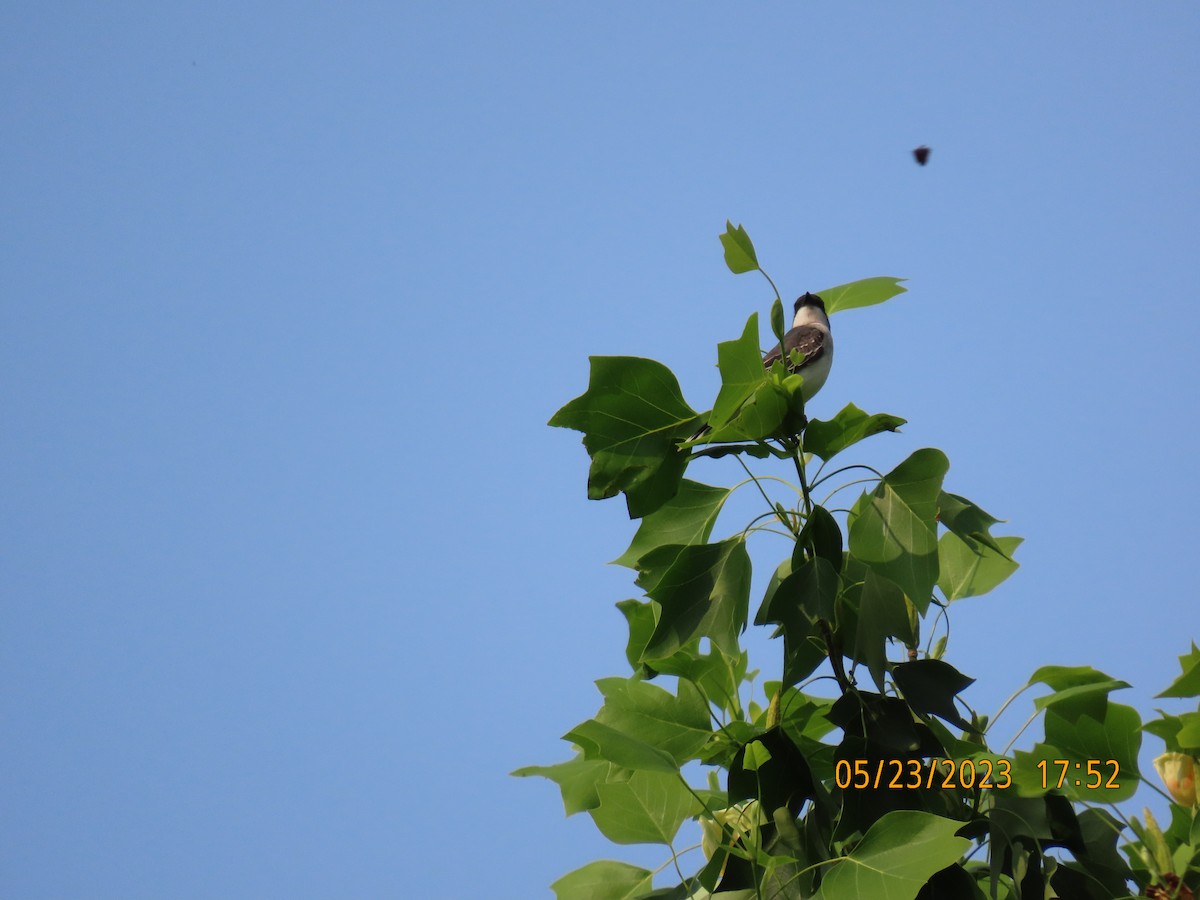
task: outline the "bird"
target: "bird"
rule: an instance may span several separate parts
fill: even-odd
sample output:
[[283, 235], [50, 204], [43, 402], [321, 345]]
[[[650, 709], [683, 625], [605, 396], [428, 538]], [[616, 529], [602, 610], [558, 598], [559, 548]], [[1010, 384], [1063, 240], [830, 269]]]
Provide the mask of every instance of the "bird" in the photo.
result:
[[[823, 299], [818, 295], [807, 292], [795, 301], [792, 327], [784, 335], [783, 347], [786, 357], [778, 344], [763, 357], [764, 368], [769, 370], [776, 360], [783, 358], [789, 372], [802, 375], [801, 396], [805, 404], [823, 387], [830, 373], [833, 357], [833, 338]], [[711, 425], [706, 424], [688, 438], [687, 444], [697, 441], [712, 431]], [[797, 363], [793, 363], [791, 359], [793, 349], [804, 355]]]
[[914, 157], [917, 163], [922, 166], [926, 165], [931, 152], [931, 149], [927, 146], [923, 145], [916, 148], [912, 151]]
[[[801, 374], [804, 378], [801, 390], [802, 397], [807, 402], [824, 386], [832, 366], [834, 345], [829, 320], [822, 297], [811, 293], [806, 293], [795, 301], [792, 328], [784, 335], [783, 350], [777, 345], [763, 357], [764, 367], [769, 369], [776, 360], [783, 358], [790, 372]], [[803, 358], [796, 366], [790, 362], [793, 349], [803, 354]]]

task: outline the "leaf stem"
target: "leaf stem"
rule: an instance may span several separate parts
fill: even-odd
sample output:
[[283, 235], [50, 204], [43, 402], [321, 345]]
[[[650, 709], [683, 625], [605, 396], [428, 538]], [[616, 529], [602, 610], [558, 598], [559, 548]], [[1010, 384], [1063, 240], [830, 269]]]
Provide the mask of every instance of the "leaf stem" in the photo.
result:
[[[775, 510], [775, 505], [771, 500], [759, 482], [759, 478], [752, 473], [744, 461], [739, 456], [735, 457], [745, 470], [750, 479], [753, 480], [764, 500], [787, 529], [798, 539], [799, 533], [786, 518], [779, 515]], [[803, 490], [803, 481], [801, 486]]]
[[782, 304], [782, 299], [779, 290], [767, 272], [759, 266], [757, 269], [770, 284], [775, 294], [775, 299], [778, 299]]
[[1023, 732], [1038, 718], [1042, 710], [1035, 710], [1011, 739], [1001, 752], [1001, 756], [1007, 756], [1009, 751]]
[[803, 457], [803, 449], [801, 440], [796, 440], [792, 455], [797, 471], [800, 484], [800, 488], [804, 506], [805, 518], [807, 519], [812, 514], [812, 504], [810, 488], [807, 482]]
[[[822, 507], [839, 492], [845, 489], [855, 485], [867, 483], [874, 483], [880, 480], [875, 478], [866, 478], [850, 481], [840, 486], [828, 494], [821, 503]], [[815, 489], [816, 483], [813, 486]]]
[[[678, 856], [671, 842], [668, 842], [667, 846], [671, 854], [671, 860], [674, 865], [675, 870], [680, 880], [681, 884], [687, 884], [687, 879], [683, 873], [678, 860]], [[695, 896], [689, 887], [688, 892], [689, 899]]]
[[989, 730], [1011, 704], [1026, 690], [1032, 685], [1026, 684], [1011, 695], [1002, 705], [989, 721]]
[[[883, 480], [884, 477], [882, 473], [870, 466], [863, 464], [854, 464], [841, 467], [821, 477], [816, 477], [811, 486], [815, 488], [820, 484], [829, 479], [839, 474], [855, 469], [864, 469], [873, 473], [877, 477], [874, 479], [864, 479], [860, 481], [848, 482], [851, 484], [862, 483], [862, 481]], [[818, 469], [818, 476], [821, 470]]]

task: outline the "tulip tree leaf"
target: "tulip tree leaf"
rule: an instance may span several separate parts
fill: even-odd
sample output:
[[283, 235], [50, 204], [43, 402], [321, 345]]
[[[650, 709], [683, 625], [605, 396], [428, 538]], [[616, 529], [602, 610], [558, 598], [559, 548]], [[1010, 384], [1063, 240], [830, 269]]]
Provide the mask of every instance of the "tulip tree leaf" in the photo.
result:
[[700, 812], [701, 806], [678, 775], [649, 771], [636, 771], [625, 781], [598, 785], [599, 806], [589, 811], [597, 827], [605, 837], [617, 844], [651, 843], [670, 844], [684, 820]]
[[991, 526], [1002, 521], [993, 517], [970, 501], [960, 496], [943, 491], [938, 499], [939, 520], [947, 529], [955, 534], [974, 551], [978, 551], [977, 543], [980, 543], [1003, 555], [1007, 555], [1001, 545], [991, 535], [989, 530]]
[[782, 580], [760, 608], [754, 624], [776, 623], [784, 626], [785, 632], [794, 624], [802, 633], [808, 633], [810, 624], [820, 618], [831, 622], [834, 617], [834, 604], [839, 586], [838, 574], [829, 561], [822, 557], [815, 557], [804, 562]]
[[724, 252], [725, 262], [732, 273], [739, 274], [757, 270], [759, 266], [755, 250], [751, 241], [743, 226], [739, 225], [735, 228], [728, 219], [726, 231], [719, 236]]
[[911, 708], [917, 711], [935, 715], [967, 731], [972, 731], [972, 724], [963, 718], [955, 705], [955, 699], [958, 694], [975, 681], [942, 660], [924, 659], [898, 664], [893, 667], [892, 674], [898, 688]]
[[703, 449], [693, 450], [692, 455], [696, 457], [706, 457], [717, 459], [731, 455], [747, 455], [759, 459], [765, 459], [772, 455], [772, 449], [769, 445], [761, 444], [725, 445], [717, 445], [705, 447]]
[[876, 686], [883, 692], [887, 658], [887, 639], [897, 638], [911, 645], [914, 641], [905, 596], [902, 590], [889, 580], [868, 569], [861, 589], [854, 637], [853, 658], [866, 664]]
[[719, 512], [730, 493], [730, 489], [716, 487], [684, 479], [674, 497], [657, 510], [644, 517], [628, 549], [613, 562], [634, 569], [638, 559], [654, 548], [667, 544], [686, 546], [707, 542]]
[[699, 424], [699, 415], [686, 403], [674, 374], [663, 364], [644, 358], [593, 356], [588, 390], [557, 411], [548, 424], [584, 432], [583, 442], [592, 460], [588, 483], [589, 499], [605, 499], [624, 491], [631, 517], [641, 517], [659, 508], [676, 494], [687, 462], [687, 453], [679, 449], [676, 442], [687, 437]]
[[811, 420], [804, 433], [804, 450], [826, 461], [855, 443], [873, 435], [886, 431], [894, 432], [907, 421], [888, 414], [868, 414], [850, 402], [831, 421]]
[[897, 467], [887, 474], [857, 511], [849, 530], [849, 548], [854, 557], [899, 586], [923, 615], [930, 602], [932, 589], [938, 577], [938, 547], [936, 529], [936, 506], [943, 478], [950, 464], [940, 449], [922, 449], [916, 451]]
[[791, 686], [806, 678], [826, 657], [825, 648], [816, 623], [800, 612], [794, 603], [789, 604], [781, 600], [777, 607], [773, 606], [776, 595], [783, 584], [793, 573], [793, 559], [789, 558], [782, 561], [771, 576], [755, 619], [756, 625], [774, 621], [772, 617], [778, 612], [780, 616], [779, 627], [771, 637], [783, 636], [785, 664], [782, 677], [785, 686]]
[[801, 563], [794, 571], [790, 571], [791, 561], [786, 561], [776, 572], [756, 616], [756, 624], [774, 623], [780, 626], [778, 632], [783, 634], [785, 662], [783, 677], [786, 684], [791, 685], [807, 676], [825, 657], [823, 645], [815, 639], [819, 636], [818, 619], [833, 622], [835, 601], [839, 587], [839, 576], [829, 561], [821, 556]]
[[836, 571], [841, 571], [844, 557], [843, 536], [839, 525], [825, 507], [817, 505], [813, 508], [812, 512], [806, 520], [799, 536], [796, 549], [793, 553], [793, 560], [797, 559], [795, 554], [805, 548], [809, 549], [813, 555], [827, 559]]
[[786, 387], [771, 381], [763, 381], [757, 385], [753, 392], [738, 409], [730, 421], [707, 436], [707, 440], [718, 441], [745, 440], [758, 440], [769, 437], [779, 431], [789, 409], [789, 395]]
[[644, 649], [656, 625], [657, 618], [653, 603], [648, 601], [644, 602], [633, 599], [627, 599], [616, 603], [617, 607], [626, 618], [629, 634], [626, 649], [626, 658], [635, 671], [641, 666], [644, 655]]
[[914, 900], [928, 879], [940, 870], [956, 862], [970, 845], [969, 839], [954, 836], [964, 823], [921, 811], [899, 810], [887, 813], [872, 824], [863, 838], [847, 857], [833, 866], [823, 880], [818, 897], [822, 900], [860, 900], [867, 897], [876, 900]]
[[611, 860], [601, 860], [592, 862], [560, 878], [551, 885], [557, 900], [633, 900], [651, 892], [654, 872], [627, 863]]
[[743, 768], [748, 771], [756, 771], [762, 766], [766, 765], [772, 758], [770, 753], [761, 741], [755, 740], [746, 745], [743, 760]]
[[763, 364], [758, 342], [758, 316], [754, 312], [750, 317], [740, 338], [718, 344], [718, 366], [723, 382], [708, 421], [713, 430], [701, 437], [704, 442], [751, 440], [767, 437], [777, 431], [787, 411], [788, 401], [786, 388], [769, 378]]
[[908, 290], [899, 283], [907, 279], [882, 276], [876, 276], [825, 289], [817, 292], [824, 302], [827, 313], [831, 315], [841, 310], [864, 307], [879, 304]]
[[782, 301], [777, 296], [772, 303], [770, 317], [770, 322], [773, 334], [781, 347], [787, 332], [785, 316]]
[[669, 754], [678, 764], [694, 758], [711, 736], [711, 723], [708, 704], [695, 685], [686, 679], [679, 682], [677, 696], [662, 688], [635, 678], [605, 678], [595, 682], [606, 699], [595, 720], [649, 744]]
[[623, 768], [668, 773], [678, 772], [678, 767], [671, 755], [641, 739], [590, 718], [562, 736], [567, 740], [579, 746], [586, 760], [605, 760]]
[[1130, 683], [1115, 679], [1089, 666], [1072, 667], [1049, 665], [1038, 668], [1029, 678], [1028, 685], [1039, 683], [1045, 684], [1053, 690], [1052, 694], [1034, 699], [1034, 705], [1036, 710], [1044, 710], [1056, 706], [1066, 707], [1072, 716], [1087, 715], [1103, 721], [1108, 700], [1108, 694], [1115, 690], [1130, 688]]
[[752, 395], [756, 387], [766, 379], [759, 344], [758, 314], [754, 313], [749, 318], [740, 338], [718, 344], [718, 366], [722, 382], [709, 419], [709, 424], [716, 430], [728, 422], [742, 403]]
[[1200, 695], [1200, 651], [1193, 641], [1189, 653], [1179, 657], [1182, 673], [1166, 690], [1155, 696], [1161, 698], [1188, 698]]
[[746, 625], [750, 582], [751, 566], [743, 538], [736, 537], [718, 543], [686, 546], [668, 545], [657, 548], [639, 559], [637, 584], [662, 607], [659, 619], [644, 652], [646, 659], [668, 657], [695, 637], [707, 636], [729, 656], [740, 653], [737, 638]]
[[[1063, 786], [1064, 793], [1075, 798], [1101, 803], [1116, 803], [1132, 797], [1139, 785], [1137, 758], [1141, 743], [1141, 717], [1133, 707], [1109, 701], [1103, 719], [1099, 720], [1088, 715], [1070, 717], [1062, 715], [1057, 707], [1046, 710], [1044, 723], [1046, 742], [1058, 748], [1072, 763], [1069, 776]], [[1089, 785], [1087, 765], [1089, 761], [1099, 762], [1100, 782], [1097, 786], [1094, 775]], [[1115, 774], [1109, 760], [1117, 764]]]
[[938, 541], [939, 576], [938, 585], [947, 599], [951, 601], [987, 593], [1011, 576], [1020, 565], [1011, 558], [1024, 539], [1009, 536], [993, 539], [999, 549], [994, 549], [988, 544], [976, 544], [974, 550], [954, 532], [946, 532]]
[[673, 675], [693, 683], [708, 700], [732, 712], [740, 707], [736, 694], [747, 673], [748, 655], [744, 649], [731, 658], [717, 647], [710, 645], [709, 653], [700, 653], [698, 638], [692, 640], [665, 658], [646, 658], [644, 651], [657, 623], [656, 604], [651, 601], [643, 602], [630, 599], [615, 604], [626, 618], [630, 635], [626, 650], [626, 656], [631, 666], [643, 677], [652, 677], [658, 674]]
[[1181, 749], [1192, 751], [1200, 747], [1200, 713], [1192, 712], [1183, 714], [1180, 718], [1180, 727], [1176, 735], [1176, 739]]
[[599, 799], [596, 786], [607, 781], [613, 765], [605, 760], [588, 760], [581, 754], [569, 761], [549, 766], [528, 766], [515, 770], [511, 774], [518, 777], [540, 776], [552, 781], [559, 786], [565, 811], [567, 816], [599, 806]]

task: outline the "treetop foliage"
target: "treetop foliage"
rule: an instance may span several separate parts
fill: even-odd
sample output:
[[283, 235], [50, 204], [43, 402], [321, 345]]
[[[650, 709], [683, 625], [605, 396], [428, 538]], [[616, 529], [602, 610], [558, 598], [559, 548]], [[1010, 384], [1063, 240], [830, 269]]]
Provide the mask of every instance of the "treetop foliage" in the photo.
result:
[[[558, 900], [573, 898], [880, 898], [1044, 898], [1192, 897], [1200, 887], [1200, 821], [1196, 809], [1195, 767], [1200, 753], [1200, 711], [1143, 718], [1109, 696], [1129, 685], [1089, 667], [1042, 666], [1018, 691], [1042, 689], [1034, 704], [1045, 734], [1029, 751], [1010, 749], [1030, 721], [994, 751], [995, 718], [978, 714], [961, 697], [973, 680], [946, 659], [951, 605], [990, 592], [1015, 573], [1021, 537], [992, 533], [1003, 522], [945, 484], [951, 463], [937, 448], [918, 449], [885, 473], [843, 460], [856, 443], [900, 429], [905, 419], [848, 404], [829, 420], [807, 419], [797, 358], [764, 363], [757, 312], [737, 338], [717, 345], [720, 388], [709, 410], [699, 413], [685, 400], [676, 376], [662, 363], [637, 357], [593, 357], [587, 390], [555, 413], [548, 424], [580, 431], [590, 460], [586, 494], [597, 501], [622, 495], [637, 531], [614, 563], [631, 569], [644, 597], [616, 604], [627, 623], [629, 674], [596, 682], [604, 701], [596, 714], [563, 734], [575, 752], [566, 762], [516, 770], [557, 783], [567, 815], [585, 812], [613, 844], [663, 844], [669, 857], [658, 872], [610, 859], [591, 863], [554, 882]], [[1142, 821], [1119, 811], [1141, 783], [1137, 754], [1146, 731], [1167, 745], [1155, 764], [1172, 801], [1172, 820], [1164, 831], [1146, 810]], [[783, 302], [744, 228], [730, 224], [719, 238], [732, 273], [761, 272], [775, 291], [768, 322], [779, 343], [785, 334]], [[818, 291], [829, 314], [880, 304], [905, 292], [898, 277], [872, 277]], [[751, 542], [764, 532], [786, 536], [788, 545], [751, 617]], [[760, 686], [740, 637], [752, 622], [780, 640], [781, 654]], [[723, 508], [734, 490], [755, 491], [763, 511], [744, 526], [713, 538]], [[726, 458], [744, 478], [729, 488], [687, 478], [692, 461]], [[1200, 652], [1193, 644], [1176, 681], [1160, 697], [1200, 697]], [[703, 841], [692, 847], [677, 847], [677, 835], [688, 820], [698, 821]], [[861, 485], [848, 507], [832, 501]]]

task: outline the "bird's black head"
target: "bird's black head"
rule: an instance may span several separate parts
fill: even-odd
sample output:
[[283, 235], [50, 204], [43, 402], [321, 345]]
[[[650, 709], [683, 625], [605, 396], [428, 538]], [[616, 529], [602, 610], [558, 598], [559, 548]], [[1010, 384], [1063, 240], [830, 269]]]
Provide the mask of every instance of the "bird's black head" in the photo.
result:
[[825, 313], [825, 307], [824, 302], [820, 296], [810, 293], [806, 293], [795, 301], [794, 308], [794, 313], [798, 313], [802, 306], [813, 306], [818, 308]]

